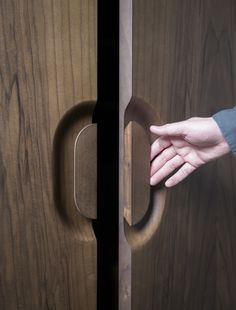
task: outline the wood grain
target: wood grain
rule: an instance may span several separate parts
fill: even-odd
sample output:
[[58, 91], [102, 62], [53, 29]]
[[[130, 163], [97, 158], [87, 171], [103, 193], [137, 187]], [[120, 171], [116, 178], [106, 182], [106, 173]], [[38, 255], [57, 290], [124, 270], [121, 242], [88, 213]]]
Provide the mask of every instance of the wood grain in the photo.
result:
[[122, 1], [120, 3], [120, 19], [119, 32], [120, 38], [119, 42], [120, 46], [119, 57], [120, 58], [119, 63], [119, 199], [119, 262], [118, 266], [119, 270], [119, 310], [129, 310], [131, 307], [131, 254], [130, 247], [127, 241], [124, 230], [124, 213], [123, 209], [124, 207], [123, 203], [124, 191], [123, 193], [124, 185], [123, 183], [124, 177], [123, 173], [124, 169], [124, 161], [123, 163], [124, 155], [124, 133], [125, 121], [124, 117], [126, 107], [130, 100], [132, 95], [132, 0]]
[[[90, 221], [78, 215], [73, 199], [73, 152], [75, 139], [79, 131], [91, 121], [91, 116], [84, 112], [87, 108], [80, 102], [96, 99], [96, 1], [70, 0], [66, 1], [42, 0], [5, 1], [1, 0], [0, 5], [0, 176], [0, 199], [1, 203], [0, 222], [0, 308], [9, 310], [22, 309], [96, 309], [96, 242]], [[62, 183], [64, 195], [59, 194]]]
[[124, 131], [124, 145], [125, 143], [124, 152], [124, 216], [126, 220], [130, 226], [135, 225], [141, 221], [147, 212], [150, 200], [150, 181], [149, 183], [150, 175], [150, 146], [149, 135], [145, 131], [142, 126], [135, 122], [129, 122]]
[[74, 157], [74, 192], [75, 202], [78, 209], [81, 214], [86, 217], [90, 219], [97, 219], [97, 124], [89, 124], [80, 131], [77, 137], [75, 142]]
[[[140, 310], [166, 309], [164, 310], [193, 309], [224, 309], [228, 310], [236, 308], [236, 300], [234, 292], [236, 288], [236, 280], [235, 205], [236, 196], [235, 191], [236, 163], [233, 156], [229, 155], [201, 168], [181, 184], [168, 191], [165, 210], [156, 234], [136, 248], [134, 243], [128, 241], [132, 252], [131, 261], [127, 268], [131, 268], [129, 276], [131, 287], [123, 299], [130, 299], [125, 309]], [[210, 0], [204, 1], [156, 1], [132, 0], [132, 40], [128, 44], [122, 36], [122, 45], [131, 52], [132, 57], [123, 73], [127, 77], [125, 93], [138, 97], [152, 105], [160, 116], [163, 122], [179, 121], [192, 116], [209, 116], [223, 108], [234, 105], [236, 84], [234, 76], [236, 71], [235, 51], [236, 45], [236, 27], [235, 20], [236, 4], [231, 1]], [[127, 95], [121, 102], [121, 111], [120, 118], [124, 117], [124, 110], [130, 99]], [[142, 239], [141, 227], [136, 227], [136, 236]], [[129, 80], [131, 73], [127, 72], [132, 64], [132, 81]], [[127, 254], [127, 246], [122, 246], [122, 250]], [[145, 222], [144, 227], [148, 228], [149, 222]], [[155, 208], [154, 201], [151, 208]]]

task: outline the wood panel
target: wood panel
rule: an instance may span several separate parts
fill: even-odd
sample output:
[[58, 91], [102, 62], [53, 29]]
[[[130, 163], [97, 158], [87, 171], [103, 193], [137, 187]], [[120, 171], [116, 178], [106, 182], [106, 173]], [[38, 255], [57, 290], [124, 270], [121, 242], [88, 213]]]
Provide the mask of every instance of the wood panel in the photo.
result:
[[[212, 309], [236, 309], [236, 300], [234, 292], [236, 288], [236, 261], [235, 222], [236, 218], [235, 201], [236, 162], [231, 154], [201, 168], [181, 184], [168, 191], [163, 215], [157, 230], [151, 231], [146, 243], [137, 246], [128, 240], [128, 246], [121, 231], [120, 250], [127, 259], [126, 270], [120, 265], [120, 279], [124, 279], [125, 285], [121, 284], [121, 309], [145, 310]], [[134, 0], [128, 4], [122, 4], [130, 9], [125, 14], [121, 7], [121, 58], [127, 55], [126, 60], [121, 59], [121, 79], [126, 79], [121, 84], [120, 119], [124, 118], [124, 110], [132, 96], [139, 97], [153, 106], [163, 122], [179, 121], [192, 116], [209, 116], [221, 109], [235, 104], [236, 40], [236, 27], [235, 20], [236, 4], [232, 1], [211, 0], [203, 1], [190, 1]], [[123, 148], [123, 125], [121, 119], [120, 132], [120, 144]], [[136, 233], [142, 239], [142, 226], [136, 226]], [[155, 200], [150, 207], [150, 213], [155, 211]], [[124, 221], [120, 215], [120, 227]], [[122, 168], [122, 149], [120, 159]], [[132, 18], [132, 25], [127, 21]], [[148, 221], [143, 226], [151, 225]], [[120, 209], [124, 207], [121, 202]]]
[[80, 216], [76, 209], [73, 196], [73, 181], [74, 171], [73, 160], [75, 139], [79, 131], [91, 121], [91, 115], [95, 103], [80, 103], [89, 100], [96, 100], [96, 40], [96, 0], [72, 0], [64, 1], [46, 0], [40, 1], [34, 0], [10, 1], [0, 0], [0, 181], [0, 308], [9, 310], [22, 309], [78, 309], [83, 310], [96, 309], [96, 241], [90, 221]]

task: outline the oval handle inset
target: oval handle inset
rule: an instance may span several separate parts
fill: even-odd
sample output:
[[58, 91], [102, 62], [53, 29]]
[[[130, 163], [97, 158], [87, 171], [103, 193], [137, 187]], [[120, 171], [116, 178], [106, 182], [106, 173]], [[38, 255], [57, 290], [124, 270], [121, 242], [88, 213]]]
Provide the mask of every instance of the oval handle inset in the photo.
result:
[[[129, 240], [133, 238], [130, 237], [139, 232], [144, 238], [144, 230], [149, 232], [149, 229], [159, 225], [159, 221], [164, 209], [165, 193], [165, 188], [155, 187], [150, 187], [150, 160], [151, 144], [155, 141], [156, 136], [150, 132], [150, 126], [154, 124], [160, 124], [161, 122], [154, 108], [142, 99], [133, 96], [125, 111], [124, 118], [124, 158], [123, 183], [123, 212], [125, 220], [130, 229], [126, 230], [126, 235]], [[153, 220], [154, 213], [156, 220]], [[136, 225], [135, 229], [132, 228]]]
[[146, 132], [142, 126], [134, 121], [130, 121], [125, 128], [124, 139], [125, 146], [124, 151], [124, 216], [126, 220], [130, 226], [135, 225], [142, 220], [147, 211], [149, 206], [150, 196], [150, 145], [149, 138]]
[[76, 206], [81, 214], [86, 217], [90, 219], [97, 219], [97, 124], [90, 124], [83, 128], [79, 133], [77, 137], [75, 142], [74, 155], [74, 197]]

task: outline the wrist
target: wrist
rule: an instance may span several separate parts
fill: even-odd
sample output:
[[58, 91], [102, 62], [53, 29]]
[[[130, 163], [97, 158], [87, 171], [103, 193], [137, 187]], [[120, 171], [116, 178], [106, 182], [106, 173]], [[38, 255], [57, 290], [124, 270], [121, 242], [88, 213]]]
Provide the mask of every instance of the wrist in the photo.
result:
[[236, 157], [236, 108], [234, 107], [235, 108], [224, 110], [223, 110], [213, 115], [212, 117], [216, 123], [223, 137], [222, 146], [223, 144], [226, 150], [228, 145], [229, 150], [230, 152], [231, 150]]

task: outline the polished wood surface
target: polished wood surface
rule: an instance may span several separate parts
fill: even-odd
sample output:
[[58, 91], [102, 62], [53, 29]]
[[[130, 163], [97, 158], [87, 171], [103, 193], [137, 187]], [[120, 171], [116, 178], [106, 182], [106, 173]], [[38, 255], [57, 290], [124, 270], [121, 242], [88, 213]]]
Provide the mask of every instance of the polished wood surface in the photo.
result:
[[124, 131], [124, 201], [124, 216], [129, 225], [134, 225], [140, 222], [143, 218], [147, 212], [150, 200], [150, 186], [149, 182], [150, 174], [150, 145], [149, 136], [141, 125], [135, 122], [129, 122]]
[[78, 209], [81, 214], [90, 219], [97, 219], [97, 124], [89, 124], [80, 131], [77, 137], [75, 142], [74, 159], [74, 192], [75, 202]]
[[[236, 212], [235, 205], [236, 195], [235, 191], [236, 163], [232, 155], [228, 155], [201, 168], [175, 188], [168, 190], [163, 213], [156, 230], [149, 230], [149, 238], [143, 239], [142, 229], [148, 230], [150, 224], [148, 220], [135, 227], [135, 231], [126, 235], [131, 253], [121, 236], [122, 244], [120, 248], [126, 256], [128, 262], [125, 270], [120, 266], [120, 279], [126, 280], [126, 288], [121, 283], [121, 288], [120, 309], [144, 310], [215, 309], [230, 310], [236, 308], [236, 298], [234, 292], [236, 288], [236, 248], [235, 229]], [[132, 8], [121, 21], [121, 45], [123, 49], [121, 56], [128, 55], [121, 65], [121, 77], [123, 78], [121, 90], [121, 111], [120, 118], [124, 116], [125, 109], [133, 95], [140, 98], [153, 106], [163, 122], [179, 121], [192, 116], [209, 116], [221, 109], [235, 104], [235, 65], [236, 31], [235, 17], [236, 3], [229, 1], [212, 0], [202, 1], [156, 1], [132, 0]], [[152, 215], [159, 200], [151, 202], [150, 215]], [[123, 125], [120, 125], [120, 138], [123, 134]], [[152, 191], [158, 191], [164, 185], [160, 185]], [[132, 25], [127, 21], [132, 17]], [[129, 6], [126, 2], [123, 6]], [[124, 33], [126, 28], [128, 35]]]
[[0, 200], [1, 204], [0, 219], [0, 308], [4, 310], [62, 309], [96, 310], [96, 241], [90, 220], [80, 215], [74, 204], [74, 144], [79, 131], [85, 126], [91, 123], [93, 104], [85, 101], [96, 100], [96, 1], [70, 0], [66, 1], [38, 0], [9, 1], [1, 0], [0, 5], [0, 129]]

